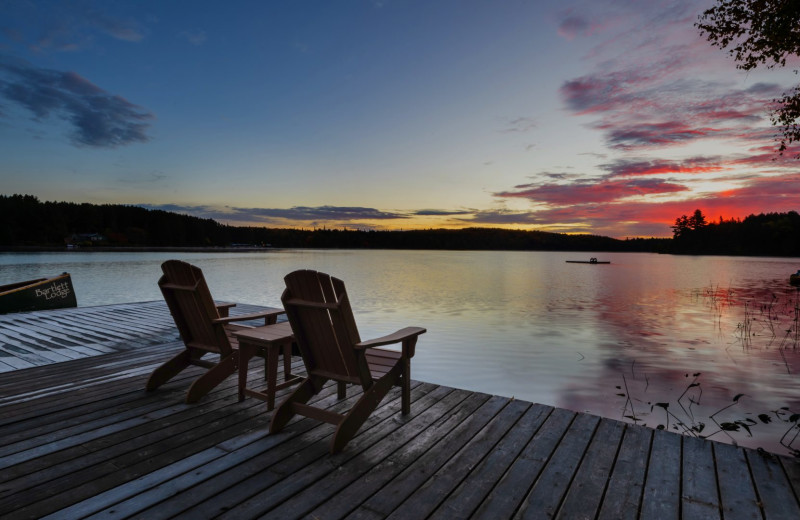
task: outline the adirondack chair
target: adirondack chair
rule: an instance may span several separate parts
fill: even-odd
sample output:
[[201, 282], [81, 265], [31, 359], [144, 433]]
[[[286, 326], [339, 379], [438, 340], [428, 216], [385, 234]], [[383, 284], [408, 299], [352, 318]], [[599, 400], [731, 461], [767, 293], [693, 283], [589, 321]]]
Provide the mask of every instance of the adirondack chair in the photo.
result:
[[[308, 376], [275, 411], [270, 424], [270, 433], [279, 432], [296, 413], [337, 426], [330, 450], [332, 454], [341, 451], [393, 386], [401, 386], [402, 414], [410, 414], [410, 360], [413, 356], [418, 336], [426, 332], [424, 328], [408, 327], [386, 336], [368, 341], [361, 341], [343, 281], [326, 274], [308, 270], [299, 270], [291, 273], [285, 277], [286, 288], [281, 298], [294, 333], [295, 339], [304, 362]], [[308, 405], [308, 401], [321, 390], [328, 379], [338, 382], [338, 399], [345, 398], [345, 384], [360, 384], [364, 393], [348, 413], [340, 414]], [[403, 346], [400, 352], [376, 347], [399, 343]]]
[[[147, 381], [146, 390], [152, 391], [168, 381], [186, 368], [193, 365], [208, 368], [207, 372], [193, 382], [187, 393], [186, 403], [194, 403], [237, 370], [238, 344], [231, 331], [245, 327], [232, 322], [264, 318], [265, 324], [275, 323], [277, 316], [284, 312], [279, 309], [228, 317], [228, 308], [235, 304], [215, 304], [200, 268], [179, 260], [168, 260], [161, 265], [163, 273], [158, 283], [185, 346], [184, 350], [154, 370]], [[219, 361], [215, 362], [201, 358], [208, 353], [219, 354]]]

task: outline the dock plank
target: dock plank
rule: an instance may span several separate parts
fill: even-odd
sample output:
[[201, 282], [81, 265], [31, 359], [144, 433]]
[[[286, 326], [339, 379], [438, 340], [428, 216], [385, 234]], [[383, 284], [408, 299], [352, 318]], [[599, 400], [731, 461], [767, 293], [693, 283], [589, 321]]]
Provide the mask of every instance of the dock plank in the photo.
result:
[[600, 510], [599, 519], [613, 519], [618, 520], [637, 517], [642, 497], [653, 431], [643, 427], [630, 427], [626, 428], [608, 486], [605, 499]]
[[531, 405], [520, 401], [512, 401], [505, 407], [460, 450], [443, 466], [430, 477], [412, 496], [397, 507], [387, 518], [407, 518], [417, 515], [426, 517], [437, 508], [441, 500], [454, 490], [469, 473], [472, 468], [478, 465], [494, 448]]
[[713, 444], [720, 495], [720, 502], [722, 506], [722, 516], [727, 520], [755, 520], [763, 518], [758, 502], [745, 454], [742, 449], [726, 444]]
[[[242, 435], [230, 440], [225, 440], [193, 455], [160, 468], [134, 480], [129, 481], [61, 511], [72, 516], [82, 516], [89, 515], [106, 518], [125, 518], [138, 516], [149, 519], [168, 518], [179, 514], [196, 504], [199, 496], [204, 497], [205, 484], [211, 481], [210, 496], [219, 491], [219, 483], [211, 480], [226, 471], [241, 478], [237, 469], [251, 459], [261, 456], [271, 448], [285, 440], [286, 436], [268, 436], [266, 428], [266, 417], [260, 417], [252, 424], [254, 428], [249, 435]], [[334, 404], [335, 386], [329, 385], [327, 389], [315, 397], [315, 403], [321, 406]], [[293, 434], [307, 431], [314, 426], [312, 421], [304, 420]], [[174, 500], [182, 492], [188, 500]], [[166, 498], [171, 498], [168, 505], [160, 505]], [[276, 395], [288, 394], [288, 390], [283, 390]], [[233, 478], [225, 480], [232, 482]]]
[[472, 470], [462, 482], [457, 489], [451, 492], [430, 518], [434, 519], [467, 518], [478, 508], [495, 483], [500, 479], [540, 427], [549, 412], [548, 408], [541, 405], [532, 405], [512, 428], [488, 454], [481, 463]]
[[599, 417], [586, 414], [579, 414], [551, 458], [559, 462], [548, 464], [521, 505], [515, 518], [527, 519], [539, 517], [543, 514], [550, 518], [555, 516], [563, 498], [592, 438], [599, 421]]
[[661, 430], [655, 430], [653, 437], [652, 446], [642, 502], [641, 515], [641, 520], [678, 520], [680, 516], [680, 492], [682, 449], [681, 436]]
[[714, 461], [711, 444], [694, 437], [683, 438], [683, 456], [681, 509], [683, 518], [704, 519], [719, 519], [720, 515], [719, 493], [715, 476]]
[[[452, 419], [444, 420], [442, 428], [452, 427], [443, 438], [438, 438], [438, 434], [444, 432], [440, 427], [432, 434], [427, 432], [423, 439], [430, 441], [432, 437], [437, 437], [436, 442], [430, 447], [426, 441], [423, 445], [410, 444], [381, 464], [380, 470], [391, 473], [396, 469], [400, 471], [392, 480], [382, 480], [383, 487], [377, 492], [370, 491], [367, 497], [362, 497], [360, 506], [350, 514], [347, 518], [382, 518], [388, 515], [417, 491], [426, 481], [455, 455], [471, 439], [489, 423], [507, 404], [507, 399], [480, 395], [482, 403], [474, 412], [455, 425]], [[350, 495], [361, 492], [354, 487]], [[400, 468], [393, 468], [396, 464]]]
[[[473, 415], [490, 397], [484, 394], [472, 394], [465, 399], [449, 414], [441, 416], [437, 422], [419, 434], [413, 443], [406, 443], [373, 466], [365, 469], [359, 465], [357, 460], [349, 463], [345, 469], [348, 475], [358, 476], [355, 480], [343, 479], [347, 486], [310, 512], [310, 517], [333, 517], [340, 518], [351, 512], [379, 490], [386, 489], [387, 484], [401, 473], [409, 468], [425, 454], [426, 461], [428, 456], [433, 457], [438, 444], [456, 429], [463, 429], [465, 423], [468, 423]], [[402, 500], [396, 497], [398, 503]]]
[[[515, 517], [683, 519], [689, 518], [764, 519], [800, 518], [800, 460], [517, 400], [413, 381], [411, 415], [399, 414], [399, 390], [394, 388], [341, 454], [329, 455], [332, 426], [299, 416], [277, 435], [267, 433], [272, 413], [257, 399], [237, 400], [236, 378], [231, 376], [196, 404], [184, 403], [186, 389], [203, 370], [191, 367], [152, 393], [143, 389], [150, 372], [182, 347], [162, 301], [0, 317], [0, 335], [11, 340], [0, 351], [0, 518], [259, 518], [511, 518]], [[335, 385], [330, 384], [314, 399], [317, 406], [344, 411], [362, 394], [358, 388], [349, 387], [345, 401], [338, 401]], [[39, 346], [52, 358], [61, 351], [76, 359], [58, 361], [38, 355], [39, 367], [27, 362]], [[252, 365], [248, 385], [263, 388], [261, 363]], [[303, 374], [302, 360], [294, 358], [293, 372]], [[278, 391], [279, 400], [293, 391], [289, 388]], [[236, 308], [240, 313], [255, 310], [245, 305]], [[155, 323], [153, 334], [146, 334], [148, 323]]]
[[[271, 515], [280, 516], [274, 509], [320, 479], [330, 474], [335, 481], [338, 468], [354, 457], [361, 457], [379, 441], [386, 438], [393, 431], [399, 431], [398, 422], [389, 420], [392, 416], [396, 416], [399, 393], [390, 396], [395, 402], [373, 413], [365, 423], [359, 435], [351, 441], [352, 449], [332, 455], [326, 463], [321, 464], [317, 463], [330, 449], [328, 437], [321, 439], [301, 452], [297, 452], [290, 458], [282, 462], [279, 467], [272, 467], [268, 473], [248, 482], [251, 496], [233, 507], [229, 508], [218, 517], [223, 518], [259, 517], [267, 513]], [[463, 393], [458, 393], [449, 388], [437, 387], [416, 402], [416, 407], [412, 408], [411, 416], [427, 425], [437, 417], [439, 413], [446, 413], [466, 397]], [[413, 435], [413, 431], [406, 429], [398, 434], [403, 438], [407, 435]], [[287, 475], [297, 475], [290, 479], [282, 478]]]
[[558, 512], [557, 518], [566, 520], [581, 519], [592, 519], [596, 517], [602, 503], [602, 499], [606, 489], [625, 428], [624, 423], [613, 421], [600, 421], [597, 431], [576, 475], [570, 487], [564, 500], [564, 504]]
[[[756, 492], [760, 500], [765, 520], [777, 519], [800, 518], [800, 507], [790, 481], [781, 464], [778, 460], [778, 456], [769, 453], [752, 450], [746, 450], [746, 457], [751, 469]], [[788, 459], [784, 459], [784, 463], [788, 463]]]
[[540, 474], [551, 458], [552, 453], [557, 449], [558, 445], [572, 423], [577, 413], [561, 409], [553, 409], [539, 429], [523, 450], [520, 455], [497, 483], [473, 516], [477, 518], [509, 518], [516, 513], [520, 505]]

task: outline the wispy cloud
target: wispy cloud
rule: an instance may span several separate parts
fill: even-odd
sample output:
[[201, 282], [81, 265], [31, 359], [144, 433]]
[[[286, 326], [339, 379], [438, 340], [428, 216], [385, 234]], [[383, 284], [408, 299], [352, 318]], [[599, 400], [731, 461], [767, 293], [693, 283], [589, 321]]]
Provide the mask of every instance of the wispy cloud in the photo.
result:
[[88, 10], [85, 14], [85, 20], [88, 26], [93, 27], [111, 37], [121, 40], [132, 42], [140, 42], [145, 36], [145, 32], [143, 27], [134, 19], [124, 19], [113, 16], [98, 10]]
[[324, 223], [328, 225], [346, 225], [354, 226], [359, 223], [374, 221], [402, 219], [408, 219], [412, 217], [409, 213], [383, 211], [374, 208], [360, 207], [323, 206], [313, 207], [299, 206], [288, 208], [247, 208], [227, 206], [223, 208], [208, 206], [185, 206], [170, 204], [160, 205], [136, 204], [141, 207], [175, 212], [224, 221], [233, 222], [260, 223], [272, 225], [314, 225], [318, 223]]
[[517, 211], [501, 209], [487, 210], [476, 211], [470, 216], [457, 219], [462, 222], [472, 224], [470, 225], [478, 224], [492, 226], [499, 226], [516, 225], [520, 226], [539, 225], [547, 223], [539, 216], [540, 212], [533, 212]]
[[104, 11], [96, 9], [83, 9], [74, 4], [63, 4], [58, 6], [55, 13], [44, 13], [35, 10], [32, 15], [48, 16], [49, 21], [41, 25], [42, 31], [29, 47], [36, 52], [56, 51], [61, 52], [71, 52], [83, 50], [93, 46], [98, 36], [106, 36], [117, 40], [136, 43], [144, 39], [146, 35], [145, 29], [140, 23], [133, 19], [126, 19], [111, 15]]
[[401, 219], [409, 218], [409, 215], [402, 213], [382, 211], [374, 208], [356, 207], [323, 206], [313, 207], [297, 206], [288, 209], [236, 208], [236, 213], [240, 215], [244, 214], [257, 218], [275, 218], [300, 221], [315, 220], [322, 221], [345, 220], [343, 221]]
[[193, 45], [199, 46], [205, 43], [208, 38], [207, 33], [200, 29], [195, 29], [191, 30], [185, 30], [180, 32], [179, 35], [180, 38], [184, 39]]
[[421, 210], [416, 210], [413, 214], [417, 216], [445, 216], [464, 215], [473, 213], [473, 210], [452, 210], [430, 209], [425, 209]]
[[646, 159], [619, 159], [611, 163], [598, 165], [602, 169], [608, 171], [611, 176], [627, 177], [672, 174], [694, 174], [723, 171], [725, 167], [722, 163], [722, 158], [718, 156], [712, 157], [693, 157], [680, 160]]
[[[463, 219], [478, 223], [542, 224], [551, 229], [627, 236], [666, 235], [676, 216], [701, 208], [712, 216], [745, 216], [751, 212], [791, 210], [800, 206], [800, 195], [795, 195], [800, 165], [775, 156], [774, 130], [769, 123], [766, 110], [785, 88], [775, 83], [759, 82], [745, 86], [715, 74], [716, 70], [733, 71], [733, 67], [705, 43], [692, 25], [701, 8], [695, 2], [680, 0], [667, 4], [634, 2], [627, 0], [601, 0], [560, 12], [557, 22], [558, 32], [565, 39], [592, 41], [595, 47], [586, 55], [593, 71], [562, 83], [560, 93], [566, 109], [602, 135], [609, 154], [596, 157], [603, 161], [583, 174], [540, 172], [531, 176], [532, 181], [492, 193], [497, 199], [530, 201], [532, 211], [481, 211]], [[726, 145], [733, 153], [697, 153], [696, 145]], [[681, 157], [682, 149], [693, 150]]]
[[121, 184], [134, 185], [141, 185], [150, 186], [156, 183], [160, 183], [166, 179], [167, 179], [167, 175], [160, 171], [153, 171], [134, 175], [127, 175], [118, 179]]
[[23, 62], [9, 60], [0, 55], [0, 95], [32, 112], [38, 121], [54, 115], [68, 121], [74, 129], [70, 137], [74, 145], [111, 148], [149, 140], [147, 133], [153, 114], [119, 96], [108, 93], [85, 78], [73, 72], [39, 68]]
[[536, 127], [536, 122], [533, 118], [527, 117], [518, 117], [506, 122], [505, 127], [500, 131], [503, 133], [524, 133]]
[[627, 179], [625, 180], [608, 180], [597, 182], [579, 182], [564, 184], [521, 185], [512, 190], [495, 193], [495, 197], [508, 198], [524, 198], [532, 202], [556, 205], [580, 205], [585, 204], [617, 201], [635, 196], [670, 194], [689, 190], [686, 186], [657, 179]]
[[609, 147], [623, 150], [686, 144], [703, 139], [745, 140], [750, 134], [746, 130], [767, 125], [767, 108], [782, 89], [778, 85], [761, 83], [746, 89], [733, 89], [721, 83], [682, 80], [666, 81], [639, 71], [617, 71], [611, 73], [587, 76], [566, 82], [560, 89], [567, 106], [577, 115], [594, 115], [597, 119], [590, 126], [604, 132]]
[[[725, 57], [716, 53], [699, 35], [692, 24], [702, 8], [694, 2], [678, 1], [668, 4], [609, 1], [592, 4], [577, 18], [596, 20], [592, 23], [612, 29], [602, 33], [591, 57], [596, 65], [594, 71], [563, 83], [559, 91], [566, 106], [575, 115], [593, 117], [589, 126], [602, 132], [610, 149], [624, 152], [685, 145], [700, 141], [719, 140], [754, 145], [752, 129], [768, 126], [767, 107], [784, 90], [779, 84], [759, 82], [743, 88], [735, 86], [730, 80], [715, 80], [713, 72], [718, 62], [732, 73], [734, 65], [725, 63]], [[624, 32], [615, 29], [614, 17], [628, 17]], [[586, 36], [585, 31], [572, 31], [573, 36]], [[565, 15], [562, 23], [572, 20], [576, 15]]]
[[570, 10], [567, 12], [563, 13], [563, 18], [560, 20], [558, 28], [558, 34], [565, 38], [570, 40], [580, 35], [583, 36], [588, 36], [592, 34], [594, 27], [590, 20], [574, 12], [574, 10]]

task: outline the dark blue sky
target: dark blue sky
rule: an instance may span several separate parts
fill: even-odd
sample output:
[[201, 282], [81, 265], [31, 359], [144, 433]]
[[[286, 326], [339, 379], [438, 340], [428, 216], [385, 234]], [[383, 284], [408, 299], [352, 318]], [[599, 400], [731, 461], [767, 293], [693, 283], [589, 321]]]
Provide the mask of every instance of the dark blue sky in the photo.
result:
[[668, 235], [674, 217], [700, 208], [712, 218], [798, 209], [798, 162], [774, 159], [774, 130], [769, 124], [765, 105], [797, 81], [790, 69], [741, 73], [724, 51], [710, 47], [692, 26], [709, 2], [561, 1], [294, 1], [290, 2], [120, 1], [0, 1], [0, 175], [3, 193], [29, 193], [45, 200], [137, 204], [171, 209], [236, 224], [381, 228], [500, 226], [624, 236]]

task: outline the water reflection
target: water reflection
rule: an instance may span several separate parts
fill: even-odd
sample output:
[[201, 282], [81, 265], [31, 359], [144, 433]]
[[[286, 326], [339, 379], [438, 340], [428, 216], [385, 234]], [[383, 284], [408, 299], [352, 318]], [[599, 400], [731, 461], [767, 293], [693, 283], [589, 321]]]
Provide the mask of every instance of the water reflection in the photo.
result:
[[[333, 251], [279, 251], [260, 254], [76, 253], [28, 255], [0, 254], [0, 284], [70, 270], [81, 306], [160, 299], [156, 283], [160, 262], [177, 256], [203, 268], [215, 298], [277, 307], [285, 274], [297, 268], [310, 268], [328, 272], [345, 280], [363, 337], [378, 336], [409, 324], [425, 326], [429, 332], [421, 338], [413, 373], [417, 379], [533, 401], [691, 434], [713, 435], [713, 439], [788, 453], [779, 440], [792, 425], [783, 421], [800, 409], [798, 340], [786, 340], [786, 330], [798, 330], [794, 315], [799, 293], [788, 285], [788, 274], [797, 270], [798, 259], [711, 257], [674, 257], [665, 255], [533, 252]], [[564, 260], [593, 256], [613, 261], [610, 265], [568, 264]], [[739, 430], [716, 433], [715, 421]]]

